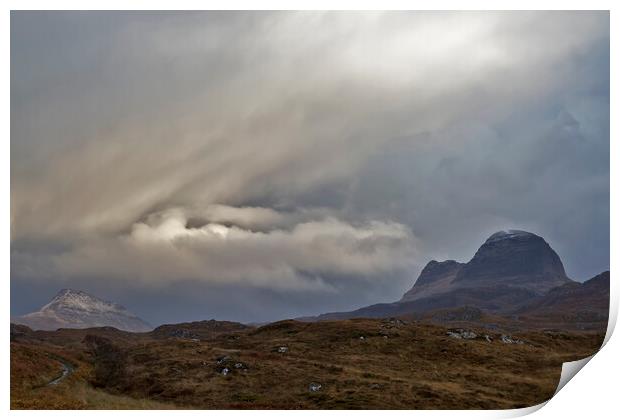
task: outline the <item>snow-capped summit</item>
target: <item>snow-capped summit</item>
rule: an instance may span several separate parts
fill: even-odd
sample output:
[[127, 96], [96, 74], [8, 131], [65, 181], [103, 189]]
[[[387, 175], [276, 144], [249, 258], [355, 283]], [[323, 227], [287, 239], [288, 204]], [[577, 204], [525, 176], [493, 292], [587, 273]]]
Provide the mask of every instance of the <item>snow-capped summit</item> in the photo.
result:
[[511, 229], [510, 230], [500, 231], [496, 232], [487, 239], [485, 243], [489, 243], [502, 240], [533, 237], [539, 237], [532, 233], [521, 230]]
[[117, 311], [127, 311], [124, 307], [118, 304], [104, 300], [98, 298], [80, 290], [68, 289], [61, 289], [50, 302], [41, 308], [41, 311], [52, 310], [57, 309], [62, 310], [66, 308], [78, 309], [89, 312], [103, 312], [112, 310]]
[[411, 301], [435, 297], [444, 294], [455, 293], [445, 301], [452, 305], [465, 294], [477, 289], [481, 296], [484, 290], [484, 300], [493, 301], [494, 293], [507, 295], [507, 288], [512, 288], [511, 295], [518, 296], [514, 291], [536, 295], [546, 294], [551, 289], [573, 282], [567, 276], [559, 256], [541, 236], [522, 230], [511, 229], [495, 232], [485, 241], [468, 263], [461, 263], [450, 260], [441, 262], [433, 261], [428, 263], [411, 289], [404, 294], [402, 301]]
[[34, 329], [47, 330], [54, 330], [60, 328], [84, 328], [108, 326], [127, 331], [140, 332], [153, 330], [150, 325], [120, 305], [115, 303], [100, 299], [83, 291], [68, 289], [61, 289], [52, 300], [38, 311], [14, 318], [13, 322], [26, 325]]

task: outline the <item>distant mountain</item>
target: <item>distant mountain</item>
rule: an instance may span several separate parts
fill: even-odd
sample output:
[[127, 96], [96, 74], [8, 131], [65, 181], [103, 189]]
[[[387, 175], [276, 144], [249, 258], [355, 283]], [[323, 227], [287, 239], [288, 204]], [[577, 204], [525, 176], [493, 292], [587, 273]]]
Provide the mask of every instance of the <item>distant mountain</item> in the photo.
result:
[[476, 253], [470, 262], [464, 265], [455, 278], [455, 285], [472, 287], [484, 285], [488, 286], [507, 285], [514, 287], [521, 287], [539, 293], [545, 293], [555, 287], [572, 282], [566, 275], [562, 262], [557, 254], [542, 237], [528, 232], [517, 230], [499, 231], [489, 237]]
[[125, 331], [142, 332], [153, 330], [150, 325], [118, 304], [100, 299], [85, 292], [69, 289], [62, 289], [52, 300], [38, 311], [11, 319], [13, 323], [25, 325], [36, 330], [55, 330], [59, 328], [85, 328], [109, 326]]
[[610, 272], [606, 271], [583, 283], [569, 283], [553, 289], [543, 296], [533, 299], [515, 312], [522, 316], [542, 318], [558, 318], [564, 321], [594, 322], [607, 320], [609, 313]]
[[592, 307], [600, 308], [599, 313], [607, 310], [602, 303], [609, 295], [609, 290], [600, 286], [601, 281], [590, 280], [600, 287], [582, 285], [568, 278], [560, 258], [543, 238], [535, 234], [519, 230], [509, 230], [495, 233], [488, 238], [467, 264], [451, 260], [440, 262], [433, 260], [426, 265], [411, 289], [405, 293], [400, 301], [392, 303], [380, 303], [349, 312], [328, 313], [302, 320], [317, 320], [396, 316], [426, 313], [441, 309], [472, 307], [498, 314], [511, 315], [519, 313], [534, 313], [532, 308], [537, 307], [539, 312], [547, 304], [550, 311], [567, 311], [571, 307], [575, 311], [585, 306], [577, 301], [554, 306], [550, 303], [559, 295], [575, 293], [582, 297], [587, 295]]
[[404, 294], [402, 301], [413, 301], [451, 292], [457, 289], [489, 289], [520, 288], [535, 294], [542, 294], [556, 287], [574, 282], [567, 277], [562, 263], [558, 255], [542, 237], [521, 230], [499, 231], [488, 238], [469, 262], [465, 264], [450, 260], [442, 262], [430, 261], [423, 270], [412, 288]]

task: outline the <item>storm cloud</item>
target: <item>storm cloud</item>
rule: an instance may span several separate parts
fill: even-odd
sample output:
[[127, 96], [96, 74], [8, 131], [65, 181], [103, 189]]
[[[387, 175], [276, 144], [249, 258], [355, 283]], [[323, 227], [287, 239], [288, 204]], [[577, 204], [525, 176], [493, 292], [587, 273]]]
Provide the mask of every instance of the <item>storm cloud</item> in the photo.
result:
[[429, 258], [468, 260], [484, 239], [496, 230], [518, 227], [543, 235], [560, 254], [571, 277], [582, 281], [609, 267], [609, 14], [602, 12], [15, 12], [11, 16], [11, 309], [16, 315], [35, 308], [59, 287], [77, 287], [123, 303], [153, 323], [211, 317], [256, 321], [338, 310], [399, 298]]

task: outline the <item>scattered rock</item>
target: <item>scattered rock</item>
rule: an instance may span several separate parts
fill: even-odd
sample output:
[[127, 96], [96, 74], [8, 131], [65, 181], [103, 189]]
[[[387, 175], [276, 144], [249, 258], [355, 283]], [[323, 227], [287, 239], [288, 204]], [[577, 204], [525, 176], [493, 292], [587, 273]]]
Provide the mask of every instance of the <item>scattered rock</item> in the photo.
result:
[[173, 329], [168, 335], [171, 337], [181, 338], [192, 339], [197, 338], [198, 336], [190, 331], [191, 330], [183, 329]]
[[493, 340], [489, 335], [485, 335], [484, 337], [487, 342], [492, 342]]
[[234, 368], [239, 369], [247, 370], [247, 365], [241, 362], [237, 362], [234, 364]]
[[280, 346], [279, 348], [278, 346], [277, 352], [280, 353], [284, 353], [288, 352], [289, 348], [286, 346]]
[[230, 372], [230, 369], [226, 367], [224, 367], [220, 372], [223, 376], [227, 376]]
[[365, 340], [365, 337], [364, 336], [360, 336], [359, 339], [361, 340]]
[[407, 324], [406, 322], [400, 319], [396, 318], [389, 318], [383, 321], [386, 323], [397, 326], [402, 326]]
[[216, 361], [217, 364], [220, 365], [225, 363], [226, 362], [230, 361], [230, 356], [226, 355], [219, 357]]
[[524, 342], [523, 341], [506, 335], [502, 335], [501, 337], [501, 341], [506, 344], [524, 344]]
[[387, 319], [383, 319], [382, 322], [380, 334], [385, 334], [384, 330], [390, 330], [399, 328], [407, 324], [406, 323], [406, 322], [396, 318], [389, 318]]
[[386, 335], [383, 336], [384, 339], [388, 339], [388, 336]]
[[322, 389], [322, 385], [318, 383], [314, 383], [314, 382], [309, 384], [309, 391], [312, 392], [317, 392], [321, 390]]
[[459, 329], [458, 330], [452, 331], [447, 331], [447, 335], [452, 338], [459, 339], [473, 339], [477, 338], [477, 334], [472, 331], [471, 331]]

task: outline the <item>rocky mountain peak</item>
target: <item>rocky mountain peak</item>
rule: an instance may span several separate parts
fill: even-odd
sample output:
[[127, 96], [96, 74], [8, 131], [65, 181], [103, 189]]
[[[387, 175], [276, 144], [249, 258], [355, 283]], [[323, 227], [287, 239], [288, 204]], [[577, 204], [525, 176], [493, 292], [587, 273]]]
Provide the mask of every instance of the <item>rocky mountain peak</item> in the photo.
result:
[[490, 236], [478, 250], [472, 259], [462, 268], [456, 278], [454, 282], [471, 285], [493, 285], [500, 284], [527, 288], [537, 292], [542, 293], [570, 281], [567, 277], [562, 263], [558, 255], [542, 237], [529, 232], [518, 230], [499, 231]]
[[48, 304], [41, 308], [42, 311], [47, 310], [64, 308], [69, 309], [91, 311], [97, 310], [102, 311], [110, 310], [117, 311], [127, 311], [124, 307], [118, 304], [104, 300], [80, 290], [66, 288], [59, 291]]
[[540, 237], [532, 233], [521, 230], [511, 229], [512, 230], [500, 231], [496, 232], [489, 237], [484, 243], [487, 244], [499, 241], [511, 240], [515, 240], [519, 239], [523, 240], [535, 238], [540, 238]]
[[458, 262], [454, 260], [448, 260], [440, 262], [435, 260], [431, 260], [423, 269], [420, 274], [416, 282], [417, 285], [422, 285], [434, 282], [440, 279], [445, 276], [453, 273], [461, 268], [464, 264]]
[[14, 318], [14, 322], [28, 326], [34, 329], [53, 330], [60, 328], [84, 328], [109, 326], [123, 330], [137, 332], [148, 331], [152, 329], [148, 324], [119, 304], [101, 299], [84, 291], [69, 289], [61, 289], [52, 299], [49, 303], [45, 305], [38, 311]]
[[404, 294], [402, 301], [418, 300], [456, 291], [460, 289], [462, 295], [463, 289], [496, 290], [508, 288], [519, 289], [519, 293], [526, 292], [537, 295], [545, 293], [553, 288], [572, 282], [566, 275], [563, 265], [558, 255], [542, 237], [527, 231], [513, 229], [495, 232], [483, 243], [470, 261], [465, 264], [450, 260], [440, 262], [433, 260], [426, 265], [411, 289]]
[[53, 299], [59, 299], [76, 296], [77, 297], [85, 297], [97, 299], [99, 299], [83, 291], [69, 288], [63, 288], [55, 295]]
[[464, 264], [453, 260], [448, 260], [440, 262], [432, 260], [423, 268], [412, 289], [405, 293], [402, 299], [404, 301], [418, 299], [436, 293], [441, 290], [447, 290]]

